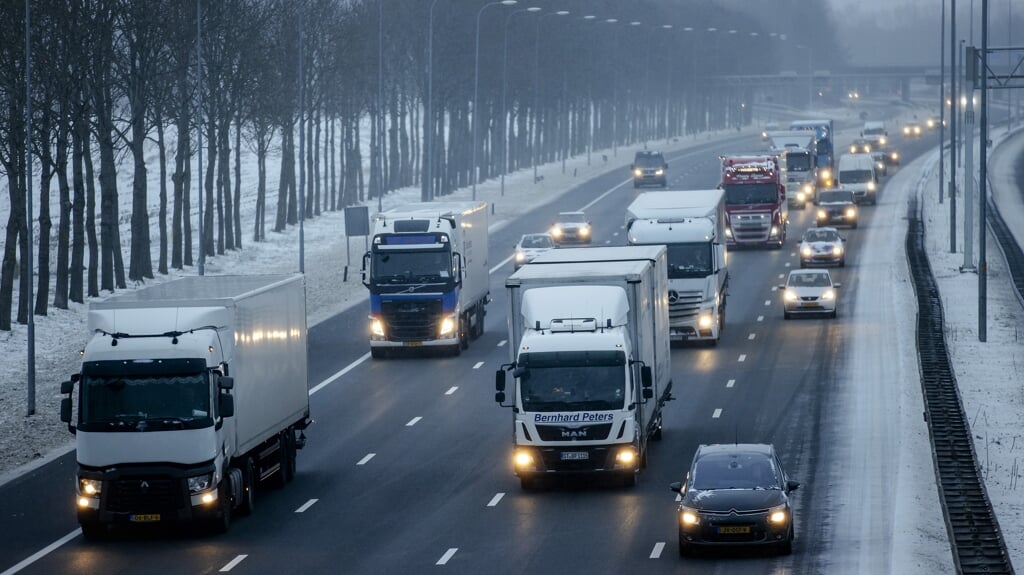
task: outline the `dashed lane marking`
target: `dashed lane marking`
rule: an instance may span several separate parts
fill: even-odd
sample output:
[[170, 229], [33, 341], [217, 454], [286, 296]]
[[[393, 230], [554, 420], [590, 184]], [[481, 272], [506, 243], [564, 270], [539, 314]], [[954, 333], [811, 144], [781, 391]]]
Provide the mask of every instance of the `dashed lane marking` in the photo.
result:
[[417, 416], [413, 418], [408, 422], [406, 424], [407, 427], [412, 427], [422, 419], [422, 417], [418, 416]]
[[712, 418], [720, 418], [720, 417], [722, 413], [722, 409], [720, 408], [716, 408], [713, 413]]
[[246, 558], [248, 554], [240, 554], [233, 559], [224, 566], [218, 571], [222, 572], [229, 572]]
[[734, 387], [735, 383], [735, 379], [731, 379], [727, 381], [726, 386], [727, 388], [731, 388]]
[[358, 461], [356, 465], [362, 466], [369, 462], [376, 454], [374, 453], [370, 453], [365, 456], [359, 461]]
[[307, 510], [319, 500], [315, 498], [311, 499], [295, 510], [295, 513], [303, 513]]
[[445, 393], [445, 395], [452, 395], [458, 390], [458, 386], [452, 386], [452, 387], [448, 389]]
[[476, 369], [478, 369], [484, 365], [484, 362], [480, 361], [482, 362], [477, 362], [473, 367], [474, 371]]
[[652, 559], [656, 559], [660, 558], [665, 546], [665, 542], [657, 542], [654, 546], [649, 557]]
[[500, 501], [504, 496], [505, 494], [504, 492], [500, 492], [493, 496], [491, 500], [488, 502], [487, 507], [495, 507]]
[[436, 565], [446, 565], [449, 560], [454, 556], [458, 549], [456, 548], [449, 548], [436, 563]]

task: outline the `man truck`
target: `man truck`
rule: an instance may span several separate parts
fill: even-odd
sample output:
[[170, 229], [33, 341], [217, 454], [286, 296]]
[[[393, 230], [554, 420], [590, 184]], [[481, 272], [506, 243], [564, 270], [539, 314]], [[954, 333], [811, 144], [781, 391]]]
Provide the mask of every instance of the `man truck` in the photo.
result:
[[[550, 477], [578, 474], [595, 474], [616, 477], [629, 486], [635, 485], [639, 471], [646, 465], [649, 441], [662, 439], [662, 406], [671, 398], [670, 344], [668, 335], [667, 262], [665, 246], [622, 246], [551, 250], [513, 273], [507, 280], [510, 361], [496, 372], [496, 402], [513, 410], [513, 468], [524, 489], [531, 489]], [[514, 376], [510, 401], [506, 404], [506, 372]]]
[[727, 246], [744, 247], [770, 246], [777, 249], [782, 247], [786, 239], [788, 223], [788, 209], [786, 190], [785, 151], [770, 155], [742, 156], [721, 156], [722, 168], [722, 178], [720, 186], [725, 192], [726, 227], [725, 237]]
[[[83, 533], [89, 539], [104, 537], [110, 525], [198, 522], [217, 532], [227, 531], [233, 512], [252, 513], [257, 483], [264, 482], [282, 487], [295, 476], [296, 451], [306, 443], [303, 431], [310, 422], [307, 377], [307, 341], [304, 278], [297, 275], [187, 277], [116, 295], [90, 304], [87, 321], [90, 337], [83, 352], [81, 370], [62, 384], [61, 418], [76, 437], [77, 470], [76, 509]], [[77, 410], [73, 409], [72, 396], [77, 389]]]
[[487, 202], [409, 203], [374, 216], [370, 250], [363, 256], [362, 279], [370, 294], [369, 333], [371, 356], [380, 359], [393, 350], [443, 349], [456, 356], [484, 331], [485, 306], [489, 301]]
[[625, 225], [628, 245], [667, 245], [668, 300], [670, 339], [674, 341], [708, 342], [714, 346], [719, 340], [724, 324], [727, 299], [728, 271], [724, 234], [725, 224], [725, 206], [723, 189], [641, 193], [627, 208]]

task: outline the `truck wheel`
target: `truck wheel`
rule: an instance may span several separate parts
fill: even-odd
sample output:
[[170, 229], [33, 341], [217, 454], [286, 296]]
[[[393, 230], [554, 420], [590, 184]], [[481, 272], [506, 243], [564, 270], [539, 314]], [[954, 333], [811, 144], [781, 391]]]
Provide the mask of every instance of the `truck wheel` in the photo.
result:
[[286, 482], [290, 482], [296, 477], [296, 469], [297, 443], [294, 429], [289, 428], [286, 432], [285, 436], [286, 440], [286, 468], [287, 472], [286, 477]]
[[81, 528], [83, 537], [88, 541], [100, 541], [106, 539], [109, 534], [108, 531], [108, 526], [97, 521], [81, 522]]
[[242, 500], [239, 505], [239, 511], [241, 515], [251, 515], [255, 509], [256, 468], [254, 460], [250, 457], [246, 457], [243, 464], [242, 477], [243, 475], [243, 485], [241, 486]]
[[275, 489], [279, 489], [284, 487], [290, 479], [288, 475], [287, 462], [287, 440], [284, 433], [278, 436], [278, 445], [276, 458], [278, 465], [278, 470], [270, 480], [270, 486]]
[[370, 347], [371, 355], [372, 359], [383, 359], [388, 357], [386, 348], [374, 347]]
[[623, 487], [631, 488], [637, 485], [637, 472], [629, 472], [622, 477], [622, 483]]
[[464, 314], [460, 319], [458, 336], [459, 340], [458, 346], [461, 351], [469, 348], [470, 330], [468, 317]]
[[218, 509], [219, 517], [212, 518], [208, 525], [210, 532], [217, 534], [222, 534], [227, 532], [231, 523], [232, 509], [230, 479], [225, 478], [222, 483], [219, 489], [219, 496]]
[[473, 340], [477, 339], [484, 334], [484, 324], [485, 312], [483, 304], [479, 304], [475, 307], [474, 318], [475, 320], [473, 328]]

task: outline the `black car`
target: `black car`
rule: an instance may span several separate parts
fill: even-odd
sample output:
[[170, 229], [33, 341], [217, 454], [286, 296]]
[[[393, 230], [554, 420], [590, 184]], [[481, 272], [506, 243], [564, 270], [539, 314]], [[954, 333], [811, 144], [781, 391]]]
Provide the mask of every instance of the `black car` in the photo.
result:
[[670, 489], [681, 494], [677, 521], [680, 556], [690, 556], [696, 547], [733, 546], [767, 546], [782, 554], [791, 554], [795, 531], [790, 495], [800, 484], [787, 478], [772, 444], [699, 445], [684, 482], [671, 483]]
[[845, 189], [831, 189], [818, 192], [815, 219], [817, 226], [832, 226], [845, 225], [855, 229], [858, 225], [859, 213], [853, 192]]
[[633, 163], [630, 167], [633, 178], [634, 188], [638, 188], [642, 186], [653, 185], [659, 186], [663, 188], [667, 186], [667, 173], [668, 165], [661, 152], [649, 151], [638, 151], [635, 156]]

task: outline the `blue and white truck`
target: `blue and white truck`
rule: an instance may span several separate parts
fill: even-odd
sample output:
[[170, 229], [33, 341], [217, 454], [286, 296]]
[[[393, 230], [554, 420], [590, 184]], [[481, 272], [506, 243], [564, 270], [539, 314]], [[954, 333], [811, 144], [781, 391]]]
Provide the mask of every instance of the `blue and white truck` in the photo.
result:
[[362, 279], [369, 292], [369, 339], [372, 358], [383, 358], [391, 351], [433, 348], [457, 355], [484, 332], [485, 306], [489, 301], [488, 238], [487, 202], [426, 202], [406, 204], [374, 215], [370, 250], [363, 256]]
[[[512, 409], [513, 469], [526, 490], [547, 478], [575, 474], [611, 475], [632, 487], [647, 460], [649, 441], [662, 439], [662, 407], [670, 398], [672, 389], [668, 321], [666, 248], [662, 245], [553, 249], [518, 270], [507, 279], [510, 362], [496, 372], [496, 402]], [[514, 379], [510, 398], [506, 393], [506, 375], [510, 372]]]
[[834, 140], [836, 135], [833, 119], [814, 119], [812, 120], [800, 120], [791, 122], [789, 129], [795, 131], [811, 131], [815, 133], [814, 152], [815, 165], [817, 180], [817, 189], [829, 189], [834, 187], [836, 182], [836, 164], [837, 160]]

